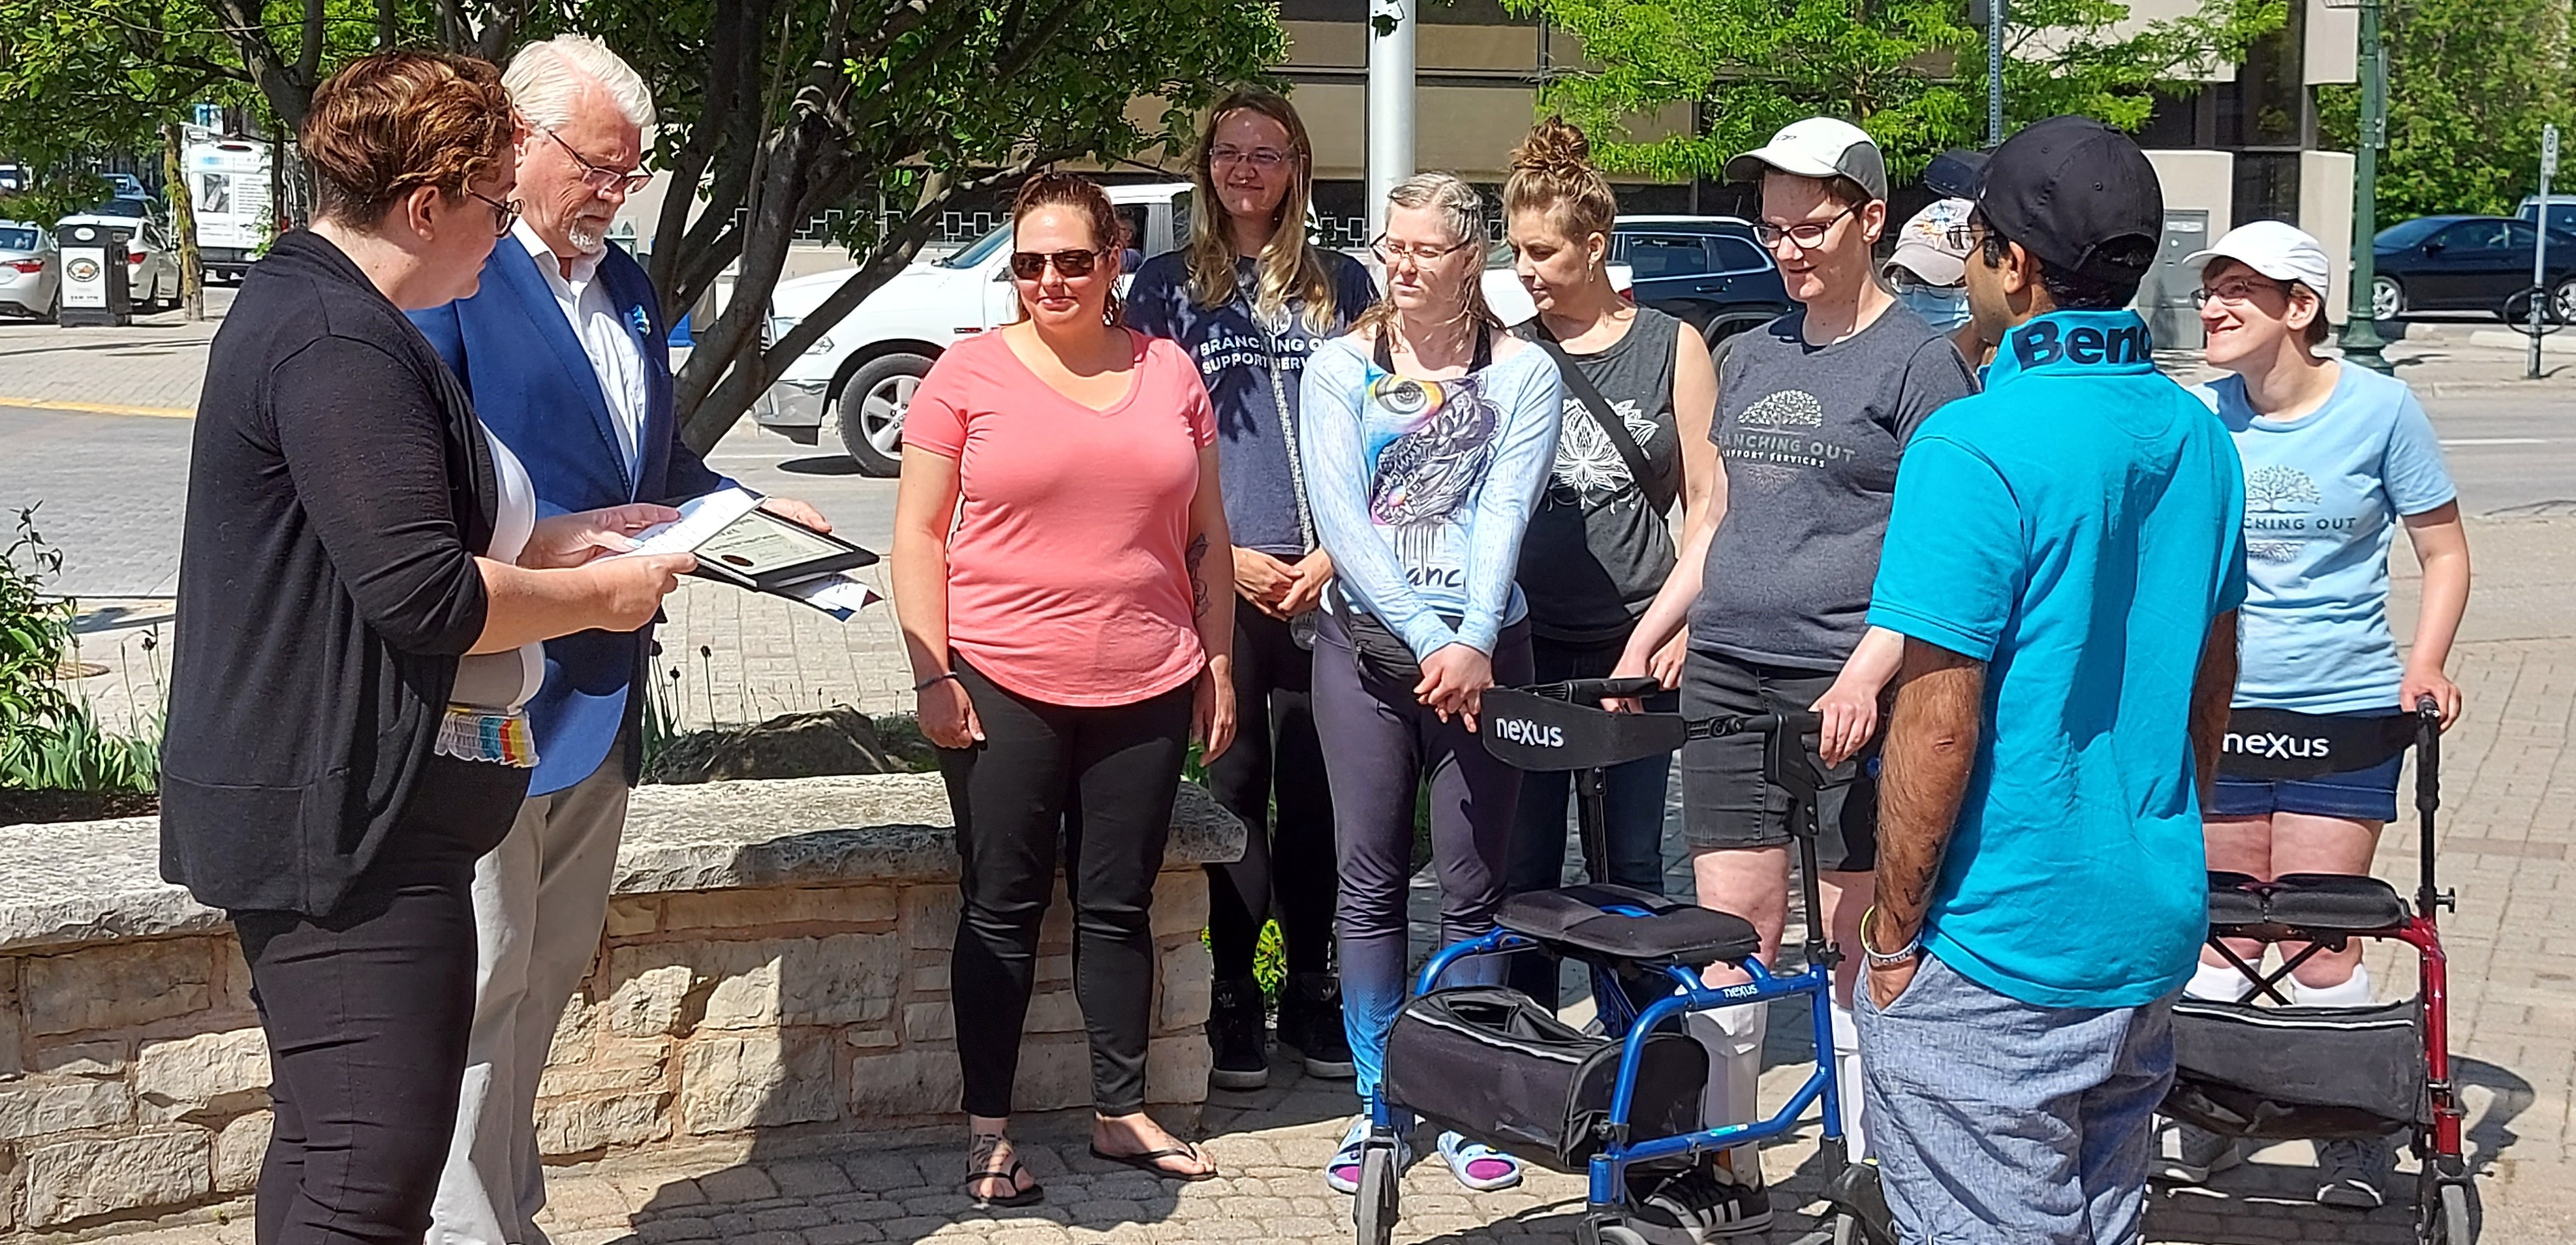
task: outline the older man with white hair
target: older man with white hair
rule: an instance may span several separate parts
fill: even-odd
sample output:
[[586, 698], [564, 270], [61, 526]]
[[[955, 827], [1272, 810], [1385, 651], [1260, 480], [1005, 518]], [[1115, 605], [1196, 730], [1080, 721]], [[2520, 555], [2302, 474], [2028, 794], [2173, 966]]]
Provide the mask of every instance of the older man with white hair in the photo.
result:
[[[677, 436], [664, 316], [648, 276], [606, 237], [627, 197], [651, 179], [641, 166], [655, 108], [637, 73], [600, 42], [568, 34], [522, 48], [503, 75], [517, 115], [518, 223], [487, 259], [476, 295], [412, 317], [470, 391], [483, 422], [527, 467], [541, 515], [636, 502], [672, 503], [729, 485]], [[547, 1245], [533, 1218], [546, 1201], [533, 1115], [538, 1080], [560, 1015], [598, 945], [630, 788], [640, 771], [639, 723], [651, 645], [649, 627], [633, 632], [588, 631], [546, 643], [543, 687], [528, 702], [538, 759], [527, 797], [505, 842], [477, 865], [472, 895], [479, 942], [476, 1007], [454, 1139], [435, 1205], [431, 1245]], [[772, 498], [768, 508], [815, 527], [828, 526], [803, 504]]]

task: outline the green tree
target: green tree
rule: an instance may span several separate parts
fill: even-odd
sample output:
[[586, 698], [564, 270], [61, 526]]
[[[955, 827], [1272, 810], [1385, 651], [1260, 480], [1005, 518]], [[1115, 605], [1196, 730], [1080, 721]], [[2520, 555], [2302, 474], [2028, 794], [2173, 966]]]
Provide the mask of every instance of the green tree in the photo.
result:
[[[1040, 166], [1077, 158], [1113, 160], [1184, 141], [1193, 113], [1225, 82], [1256, 77], [1285, 53], [1274, 9], [1260, 0], [1005, 0], [995, 3], [852, 0], [592, 0], [575, 8], [569, 22], [610, 42], [651, 80], [663, 120], [655, 160], [677, 186], [697, 186], [697, 195], [668, 194], [659, 220], [649, 223], [652, 274], [669, 313], [696, 305], [721, 275], [733, 284], [725, 312], [692, 330], [697, 343], [674, 388], [688, 441], [704, 450], [725, 433], [796, 356], [914, 257], [945, 209]], [[765, 331], [768, 302], [796, 233], [829, 209], [842, 209], [837, 242], [851, 251], [857, 270], [812, 314], [771, 341]]]
[[[1605, 168], [1669, 179], [1719, 174], [1727, 157], [1759, 145], [1778, 127], [1803, 116], [1826, 114], [1854, 119], [1880, 143], [1895, 176], [1909, 176], [1944, 148], [1982, 145], [1986, 122], [1986, 36], [1958, 0], [1503, 0], [1518, 15], [1539, 15], [1581, 38], [1591, 67], [1570, 73], [1543, 89], [1541, 107], [1560, 111], [1596, 135]], [[2285, 21], [2284, 0], [2213, 0], [2191, 17], [2133, 24], [2128, 6], [2111, 0], [2014, 0], [2006, 30], [2005, 92], [2007, 129], [2050, 115], [2082, 112], [2130, 130], [2147, 120], [2157, 85], [2203, 75]], [[1692, 106], [1701, 123], [1682, 132], [1641, 139], [1639, 122], [1677, 105]]]
[[[2571, 8], [2565, 0], [2390, 0], [2385, 17], [2390, 66], [2386, 149], [2379, 165], [2376, 201], [2381, 224], [2433, 213], [2511, 213], [2522, 196], [2536, 191], [2542, 126], [2576, 127], [2576, 92], [2570, 85]], [[2330, 142], [2349, 150], [2356, 131], [2357, 90], [2345, 85], [2321, 90], [2320, 125]], [[2576, 175], [2567, 175], [2558, 184], [2576, 191]]]

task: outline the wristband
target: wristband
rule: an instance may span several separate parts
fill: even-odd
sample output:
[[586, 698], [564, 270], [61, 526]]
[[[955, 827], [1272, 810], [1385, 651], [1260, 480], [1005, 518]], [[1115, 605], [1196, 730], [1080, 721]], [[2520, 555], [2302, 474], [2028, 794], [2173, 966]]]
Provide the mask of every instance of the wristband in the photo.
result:
[[1921, 949], [1920, 932], [1908, 939], [1904, 946], [1892, 952], [1882, 952], [1871, 946], [1870, 931], [1877, 908], [1873, 903], [1863, 914], [1858, 933], [1858, 940], [1868, 967], [1890, 967], [1911, 962], [1919, 956]]
[[913, 686], [913, 690], [917, 693], [924, 691], [940, 682], [959, 679], [958, 674], [952, 672], [942, 672], [916, 682]]

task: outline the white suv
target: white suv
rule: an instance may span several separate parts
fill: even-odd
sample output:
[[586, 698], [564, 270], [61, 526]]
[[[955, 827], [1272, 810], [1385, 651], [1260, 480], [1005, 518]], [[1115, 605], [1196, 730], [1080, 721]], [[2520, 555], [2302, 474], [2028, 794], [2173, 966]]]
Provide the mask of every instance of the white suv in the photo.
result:
[[[894, 476], [899, 469], [902, 417], [919, 380], [950, 343], [1006, 322], [1016, 314], [1016, 295], [1008, 275], [1011, 229], [1006, 221], [967, 246], [936, 260], [917, 260], [877, 289], [789, 366], [753, 410], [756, 422], [802, 444], [817, 444], [825, 419], [836, 420], [847, 453], [868, 476]], [[1124, 270], [1131, 275], [1142, 258], [1174, 249], [1187, 238], [1188, 182], [1106, 187], [1130, 234]], [[844, 268], [779, 283], [772, 296], [765, 341], [781, 338], [842, 284], [854, 269]]]

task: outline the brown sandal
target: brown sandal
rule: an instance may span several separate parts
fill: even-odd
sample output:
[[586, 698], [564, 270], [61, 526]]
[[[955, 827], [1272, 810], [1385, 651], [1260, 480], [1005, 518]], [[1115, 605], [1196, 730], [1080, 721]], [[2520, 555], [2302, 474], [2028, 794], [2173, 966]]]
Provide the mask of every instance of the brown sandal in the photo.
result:
[[[976, 1209], [1019, 1208], [1038, 1204], [1043, 1200], [1044, 1189], [1033, 1180], [1026, 1188], [1019, 1187], [1019, 1179], [1028, 1173], [1015, 1150], [1007, 1165], [996, 1168], [989, 1162], [1005, 1138], [1004, 1134], [974, 1134], [969, 1156], [972, 1173], [960, 1183]], [[978, 1186], [990, 1180], [999, 1180], [1009, 1185], [1013, 1191], [1001, 1197], [985, 1197], [975, 1192]]]

